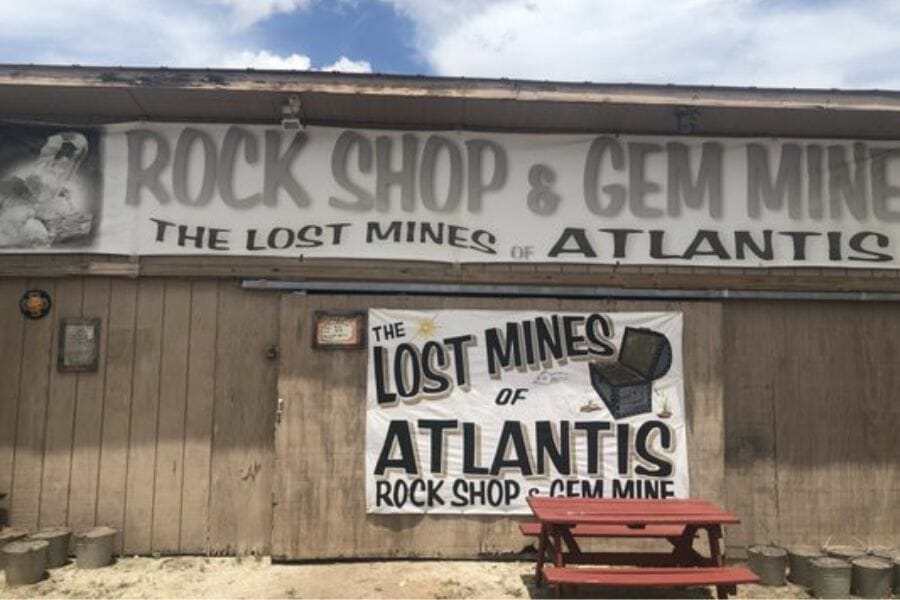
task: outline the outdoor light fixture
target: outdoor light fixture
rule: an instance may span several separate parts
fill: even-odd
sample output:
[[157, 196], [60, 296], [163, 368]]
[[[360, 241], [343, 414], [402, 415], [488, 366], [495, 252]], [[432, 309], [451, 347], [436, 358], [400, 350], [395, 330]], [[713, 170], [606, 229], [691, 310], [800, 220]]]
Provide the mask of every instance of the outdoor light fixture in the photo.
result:
[[675, 115], [677, 123], [677, 131], [679, 134], [686, 135], [692, 134], [695, 132], [698, 116], [698, 109], [687, 107], [681, 107], [675, 110]]
[[301, 129], [302, 125], [300, 118], [301, 110], [301, 102], [298, 95], [291, 95], [282, 105], [282, 114], [281, 125], [284, 130], [297, 130]]

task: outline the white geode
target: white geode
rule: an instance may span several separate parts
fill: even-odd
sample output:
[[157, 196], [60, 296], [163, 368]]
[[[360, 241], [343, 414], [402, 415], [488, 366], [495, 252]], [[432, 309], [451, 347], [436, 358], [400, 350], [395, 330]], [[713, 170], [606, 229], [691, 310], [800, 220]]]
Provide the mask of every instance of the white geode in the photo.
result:
[[88, 151], [88, 144], [84, 135], [76, 132], [64, 132], [49, 137], [41, 150], [39, 157], [17, 174], [0, 181], [0, 247], [13, 247], [32, 248], [47, 247], [56, 242], [85, 235], [90, 232], [93, 216], [91, 212], [77, 207], [72, 200], [71, 180]]

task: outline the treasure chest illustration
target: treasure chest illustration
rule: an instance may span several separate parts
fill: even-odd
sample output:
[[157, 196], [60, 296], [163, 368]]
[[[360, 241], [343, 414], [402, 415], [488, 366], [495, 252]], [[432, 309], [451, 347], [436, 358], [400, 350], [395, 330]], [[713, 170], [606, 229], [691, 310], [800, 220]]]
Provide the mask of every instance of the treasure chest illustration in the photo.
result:
[[592, 385], [612, 415], [617, 419], [652, 412], [652, 382], [666, 374], [671, 366], [672, 356], [671, 346], [665, 335], [649, 329], [626, 327], [617, 361], [601, 360], [589, 362], [589, 372]]

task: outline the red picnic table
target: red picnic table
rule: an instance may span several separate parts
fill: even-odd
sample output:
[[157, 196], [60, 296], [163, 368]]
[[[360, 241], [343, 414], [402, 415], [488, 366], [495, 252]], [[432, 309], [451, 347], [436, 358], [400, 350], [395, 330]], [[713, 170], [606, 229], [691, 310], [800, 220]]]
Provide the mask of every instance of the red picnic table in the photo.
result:
[[[718, 598], [727, 598], [728, 592], [735, 593], [737, 584], [757, 582], [759, 578], [745, 567], [726, 567], [721, 528], [726, 524], [739, 524], [739, 518], [708, 501], [696, 499], [598, 499], [531, 496], [527, 501], [540, 525], [536, 578], [539, 586], [544, 581], [555, 586], [559, 595], [563, 585], [642, 586], [682, 587], [697, 585], [716, 585]], [[577, 537], [654, 537], [668, 540], [673, 547], [671, 552], [584, 552], [579, 546]], [[698, 532], [706, 530], [710, 556], [702, 556], [693, 546]], [[548, 554], [554, 566], [544, 568], [544, 563]], [[566, 566], [571, 564], [595, 565], [592, 568]]]

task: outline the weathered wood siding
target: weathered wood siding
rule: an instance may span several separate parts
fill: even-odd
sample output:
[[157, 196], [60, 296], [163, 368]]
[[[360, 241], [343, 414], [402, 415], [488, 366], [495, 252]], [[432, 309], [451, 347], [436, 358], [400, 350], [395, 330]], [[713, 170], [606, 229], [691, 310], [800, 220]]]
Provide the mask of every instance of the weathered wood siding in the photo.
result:
[[726, 482], [728, 506], [745, 520], [740, 528], [731, 528], [729, 545], [771, 541], [784, 544], [826, 543], [900, 544], [900, 367], [900, 305], [891, 303], [797, 302], [735, 302], [726, 304], [724, 315]]
[[723, 431], [720, 330], [722, 309], [718, 303], [690, 303], [579, 301], [544, 299], [285, 295], [282, 300], [282, 360], [278, 394], [284, 399], [284, 416], [276, 435], [279, 464], [275, 498], [274, 555], [287, 558], [416, 556], [471, 557], [480, 553], [517, 552], [528, 544], [517, 529], [515, 520], [502, 516], [475, 516], [367, 515], [365, 506], [364, 445], [365, 435], [366, 351], [318, 351], [311, 348], [311, 318], [315, 310], [364, 310], [370, 307], [520, 309], [587, 311], [675, 310], [684, 312], [684, 359], [689, 438], [692, 442], [689, 455], [693, 494], [723, 502]]
[[555, 285], [619, 288], [742, 290], [834, 291], [900, 292], [900, 269], [785, 268], [724, 268], [677, 266], [634, 266], [579, 264], [487, 263], [438, 263], [422, 261], [398, 261], [272, 257], [148, 256], [138, 257], [67, 254], [61, 255], [20, 254], [16, 255], [0, 255], [0, 277], [29, 277], [35, 272], [47, 277], [79, 276], [83, 275], [137, 277], [262, 278], [318, 281], [407, 282], [417, 283]]
[[[9, 522], [29, 530], [64, 524], [75, 528], [104, 523], [120, 529], [120, 547], [127, 553], [199, 553], [268, 552], [271, 529], [272, 434], [277, 363], [265, 357], [268, 346], [278, 343], [278, 296], [242, 291], [236, 281], [159, 278], [137, 280], [81, 277], [53, 279], [0, 279], [0, 332], [0, 490], [8, 491]], [[59, 318], [83, 316], [101, 318], [101, 362], [96, 373], [61, 373], [56, 368]], [[47, 288], [55, 302], [50, 316], [36, 321], [25, 320], [17, 311], [18, 298], [29, 287]]]
[[[745, 525], [727, 531], [732, 551], [748, 541], [808, 542], [847, 541], [900, 544], [900, 402], [900, 371], [895, 366], [900, 344], [900, 305], [894, 303], [767, 301], [664, 302], [296, 295], [241, 290], [235, 278], [154, 276], [136, 278], [58, 273], [56, 277], [0, 277], [0, 489], [11, 494], [0, 505], [13, 524], [29, 528], [66, 524], [76, 528], [97, 523], [117, 526], [126, 553], [201, 553], [270, 552], [290, 558], [410, 555], [472, 556], [477, 553], [521, 549], [525, 544], [510, 520], [501, 518], [365, 516], [363, 494], [364, 352], [312, 352], [309, 342], [311, 310], [363, 309], [373, 306], [643, 310], [682, 310], [685, 316], [684, 350], [692, 493], [720, 501], [741, 516]], [[56, 368], [59, 317], [101, 318], [101, 362], [97, 373], [60, 373]], [[50, 317], [37, 321], [24, 320], [16, 306], [21, 293], [32, 286], [48, 290], [56, 302]], [[578, 266], [556, 271], [521, 271], [529, 277], [546, 274], [546, 283], [607, 285], [606, 276]], [[483, 280], [514, 281], [520, 270], [484, 268]], [[285, 419], [298, 425], [274, 427], [278, 392], [285, 398]], [[267, 359], [266, 350], [278, 343], [281, 359]], [[307, 540], [320, 540], [316, 551]], [[663, 277], [649, 272], [635, 277]]]

